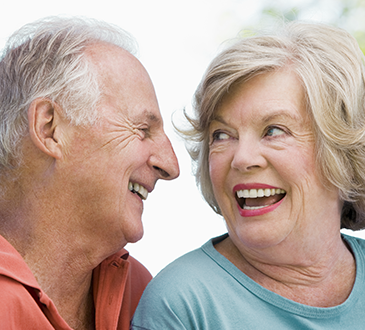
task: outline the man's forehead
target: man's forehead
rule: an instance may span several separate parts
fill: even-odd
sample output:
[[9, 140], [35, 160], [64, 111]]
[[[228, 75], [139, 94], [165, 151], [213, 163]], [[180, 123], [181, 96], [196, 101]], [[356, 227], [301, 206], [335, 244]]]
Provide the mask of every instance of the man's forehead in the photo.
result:
[[110, 80], [120, 80], [133, 79], [136, 75], [140, 75], [144, 69], [143, 67], [137, 58], [126, 50], [118, 46], [106, 43], [96, 43], [88, 46], [85, 50], [85, 55], [88, 59], [90, 64], [95, 68], [100, 79], [106, 83], [110, 82]]
[[112, 59], [113, 58], [120, 56], [126, 57], [131, 59], [135, 59], [134, 55], [131, 54], [131, 53], [124, 49], [116, 45], [105, 42], [96, 42], [90, 44], [86, 47], [84, 51], [85, 55], [91, 58], [96, 63], [105, 61], [107, 56], [108, 58], [110, 55]]
[[131, 54], [117, 46], [103, 43], [94, 45], [94, 47], [90, 49], [92, 62], [96, 65], [102, 96], [110, 104], [127, 116], [128, 120], [136, 124], [147, 122], [151, 125], [162, 125], [162, 120], [152, 83], [147, 72], [141, 63]]

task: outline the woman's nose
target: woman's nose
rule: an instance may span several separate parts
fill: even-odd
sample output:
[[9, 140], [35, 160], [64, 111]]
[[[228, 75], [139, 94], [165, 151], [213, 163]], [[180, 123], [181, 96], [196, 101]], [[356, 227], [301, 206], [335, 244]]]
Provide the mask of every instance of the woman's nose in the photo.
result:
[[231, 165], [233, 168], [243, 172], [251, 171], [260, 168], [264, 168], [267, 163], [265, 158], [262, 153], [262, 149], [258, 141], [254, 138], [241, 138], [234, 151], [234, 154]]

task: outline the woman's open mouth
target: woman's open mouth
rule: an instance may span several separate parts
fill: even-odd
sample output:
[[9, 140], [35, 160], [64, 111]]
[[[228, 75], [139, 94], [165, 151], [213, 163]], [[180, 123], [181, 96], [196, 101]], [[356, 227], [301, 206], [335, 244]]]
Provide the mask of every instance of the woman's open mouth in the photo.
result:
[[246, 210], [254, 210], [261, 209], [266, 207], [277, 203], [285, 197], [286, 193], [283, 189], [271, 189], [267, 188], [265, 189], [248, 189], [240, 190], [236, 191], [236, 199], [241, 209]]

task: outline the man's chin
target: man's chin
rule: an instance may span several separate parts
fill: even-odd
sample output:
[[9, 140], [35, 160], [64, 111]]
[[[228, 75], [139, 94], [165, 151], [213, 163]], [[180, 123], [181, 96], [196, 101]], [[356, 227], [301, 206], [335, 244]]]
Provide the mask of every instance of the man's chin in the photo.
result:
[[130, 243], [135, 243], [142, 239], [144, 232], [143, 225], [142, 225], [138, 228], [132, 228], [134, 229], [130, 231], [126, 237], [127, 242]]

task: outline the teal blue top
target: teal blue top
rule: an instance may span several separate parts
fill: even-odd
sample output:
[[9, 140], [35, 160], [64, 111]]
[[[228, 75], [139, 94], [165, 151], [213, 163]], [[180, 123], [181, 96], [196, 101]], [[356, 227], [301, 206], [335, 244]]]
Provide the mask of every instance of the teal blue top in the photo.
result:
[[170, 264], [155, 277], [146, 288], [135, 314], [132, 324], [132, 329], [161, 330], [169, 329], [178, 330], [182, 329], [219, 330], [250, 329], [254, 330], [269, 329], [281, 330], [316, 329], [320, 330], [327, 329], [333, 330], [340, 329], [365, 329], [365, 280], [364, 276], [365, 246], [365, 241], [351, 236], [343, 235], [353, 252], [356, 262], [356, 280], [351, 294], [343, 304], [328, 308], [321, 308], [304, 305], [285, 298], [266, 289], [255, 282], [244, 274], [214, 248], [214, 244], [228, 236], [224, 235], [209, 241], [200, 248], [181, 257]]

